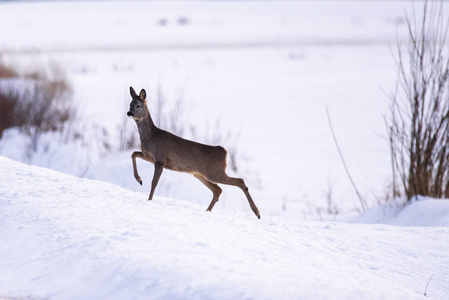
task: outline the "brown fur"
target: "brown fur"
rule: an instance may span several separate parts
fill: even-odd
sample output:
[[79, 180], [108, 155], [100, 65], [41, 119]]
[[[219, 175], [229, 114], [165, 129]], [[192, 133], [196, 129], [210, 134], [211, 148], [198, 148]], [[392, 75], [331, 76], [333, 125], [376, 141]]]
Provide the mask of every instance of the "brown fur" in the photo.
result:
[[146, 92], [142, 89], [138, 96], [132, 87], [130, 87], [130, 93], [132, 98], [128, 115], [136, 121], [141, 141], [141, 152], [133, 152], [132, 157], [134, 176], [137, 181], [142, 184], [141, 179], [137, 171], [136, 158], [144, 159], [154, 164], [155, 168], [149, 200], [152, 200], [155, 189], [164, 168], [176, 171], [188, 173], [192, 174], [212, 191], [213, 197], [207, 211], [211, 211], [223, 190], [216, 183], [238, 186], [245, 193], [251, 208], [258, 218], [260, 218], [260, 213], [250, 195], [243, 179], [230, 177], [225, 172], [227, 151], [222, 146], [211, 146], [184, 139], [161, 129], [157, 128], [153, 122], [146, 103]]

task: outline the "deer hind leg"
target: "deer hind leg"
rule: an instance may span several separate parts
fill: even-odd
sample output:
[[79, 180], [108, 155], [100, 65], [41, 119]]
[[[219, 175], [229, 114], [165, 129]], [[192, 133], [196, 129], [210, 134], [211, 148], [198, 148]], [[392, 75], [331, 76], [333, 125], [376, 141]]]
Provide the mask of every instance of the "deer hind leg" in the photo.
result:
[[247, 199], [252, 210], [259, 219], [260, 219], [260, 214], [258, 209], [253, 200], [243, 179], [230, 177], [225, 173], [223, 171], [223, 174], [216, 176], [212, 178], [207, 178], [207, 179], [212, 181], [218, 183], [236, 186], [240, 188], [244, 193], [247, 198]]
[[132, 153], [132, 158], [133, 168], [134, 176], [137, 182], [141, 184], [139, 185], [142, 185], [142, 181], [138, 173], [137, 168], [136, 162], [136, 158], [144, 159], [143, 153], [137, 151]]
[[154, 193], [155, 189], [157, 185], [163, 170], [164, 164], [165, 163], [159, 162], [155, 162], [154, 165], [154, 174], [152, 182], [151, 191], [148, 200], [152, 200]]
[[218, 202], [219, 196], [221, 195], [222, 191], [222, 190], [217, 184], [213, 183], [208, 180], [202, 175], [198, 173], [195, 173], [194, 176], [196, 178], [199, 180], [211, 190], [213, 194], [213, 197], [211, 202], [209, 206], [206, 211], [211, 211], [213, 208], [216, 202]]

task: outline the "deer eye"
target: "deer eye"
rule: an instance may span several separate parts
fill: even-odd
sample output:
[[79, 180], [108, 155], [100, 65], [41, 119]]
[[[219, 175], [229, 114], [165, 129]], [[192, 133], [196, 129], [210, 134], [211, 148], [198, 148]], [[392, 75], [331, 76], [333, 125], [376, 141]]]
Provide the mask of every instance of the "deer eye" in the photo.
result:
[[136, 108], [140, 108], [140, 105], [136, 105]]

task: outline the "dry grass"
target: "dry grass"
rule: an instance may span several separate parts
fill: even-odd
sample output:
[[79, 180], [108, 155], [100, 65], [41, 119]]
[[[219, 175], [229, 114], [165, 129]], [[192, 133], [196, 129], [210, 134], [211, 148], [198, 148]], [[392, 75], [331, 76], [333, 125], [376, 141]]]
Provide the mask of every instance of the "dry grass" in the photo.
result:
[[9, 128], [14, 126], [16, 120], [14, 120], [14, 113], [17, 102], [17, 99], [15, 99], [14, 95], [2, 93], [0, 90], [0, 138], [1, 138], [4, 131], [5, 130]]
[[0, 79], [11, 78], [17, 77], [18, 75], [16, 71], [11, 67], [5, 64], [0, 54]]
[[8, 128], [16, 127], [30, 137], [32, 150], [36, 150], [41, 134], [50, 131], [54, 132], [63, 131], [65, 124], [75, 117], [76, 113], [72, 99], [72, 90], [62, 70], [57, 65], [51, 65], [44, 69], [38, 69], [30, 73], [20, 74], [10, 66], [5, 65], [1, 60], [0, 63], [0, 106], [0, 136]]

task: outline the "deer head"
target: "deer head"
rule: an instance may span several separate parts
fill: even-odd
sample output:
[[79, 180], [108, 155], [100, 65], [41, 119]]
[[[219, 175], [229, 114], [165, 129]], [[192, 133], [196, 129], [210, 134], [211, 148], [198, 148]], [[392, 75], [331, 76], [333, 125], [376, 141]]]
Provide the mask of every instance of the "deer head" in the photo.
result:
[[148, 111], [145, 100], [146, 98], [146, 92], [143, 88], [138, 96], [133, 88], [134, 87], [130, 87], [130, 92], [132, 99], [130, 103], [130, 107], [128, 113], [127, 111], [127, 116], [132, 118], [137, 121], [141, 121], [148, 113]]

